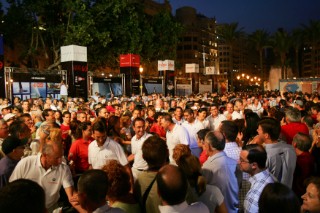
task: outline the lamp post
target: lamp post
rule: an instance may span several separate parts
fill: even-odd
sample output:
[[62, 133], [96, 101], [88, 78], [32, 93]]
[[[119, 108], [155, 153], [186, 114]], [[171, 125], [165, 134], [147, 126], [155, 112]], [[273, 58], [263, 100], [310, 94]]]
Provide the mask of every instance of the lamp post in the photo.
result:
[[143, 89], [142, 78], [143, 68], [141, 65], [139, 69], [140, 75], [140, 94], [142, 97]]

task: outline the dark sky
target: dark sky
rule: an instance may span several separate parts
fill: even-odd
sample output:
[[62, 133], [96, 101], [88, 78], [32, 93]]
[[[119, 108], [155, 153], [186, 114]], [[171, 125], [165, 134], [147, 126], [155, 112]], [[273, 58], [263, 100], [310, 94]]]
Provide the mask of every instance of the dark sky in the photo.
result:
[[[211, 18], [215, 17], [218, 23], [225, 23], [238, 22], [240, 27], [243, 27], [246, 32], [252, 32], [258, 29], [264, 29], [271, 33], [275, 31], [280, 27], [289, 30], [299, 27], [303, 24], [308, 24], [310, 19], [315, 20], [320, 20], [320, 0], [170, 0], [174, 15], [176, 9], [185, 6], [190, 6], [195, 8], [197, 12]], [[162, 2], [164, 1], [157, 0], [157, 2]]]

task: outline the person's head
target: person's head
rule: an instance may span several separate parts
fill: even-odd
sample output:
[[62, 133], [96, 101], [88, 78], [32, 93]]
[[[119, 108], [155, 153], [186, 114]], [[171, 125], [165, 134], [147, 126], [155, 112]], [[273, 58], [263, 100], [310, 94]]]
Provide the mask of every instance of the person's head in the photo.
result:
[[223, 134], [225, 137], [226, 141], [233, 142], [235, 142], [239, 131], [238, 127], [234, 121], [233, 121], [226, 120], [221, 122], [220, 130]]
[[275, 141], [279, 138], [281, 130], [280, 122], [275, 119], [271, 118], [265, 118], [258, 122], [258, 127], [257, 131], [259, 136], [261, 139], [261, 140], [265, 142], [267, 140]]
[[101, 107], [97, 109], [96, 112], [96, 113], [98, 117], [102, 117], [107, 119], [108, 117], [108, 113], [106, 108], [105, 107]]
[[142, 147], [142, 151], [143, 159], [147, 162], [149, 170], [159, 170], [162, 166], [166, 164], [168, 159], [169, 153], [167, 145], [165, 141], [159, 137], [155, 135], [150, 137], [143, 143]]
[[2, 138], [2, 139], [7, 137], [9, 133], [9, 128], [6, 122], [7, 121], [5, 121], [2, 119], [0, 119], [0, 138]]
[[2, 150], [4, 154], [15, 160], [20, 160], [21, 158], [24, 154], [25, 145], [27, 144], [27, 140], [25, 139], [20, 140], [20, 139], [13, 136], [7, 136], [9, 137], [5, 138], [2, 144]]
[[129, 192], [131, 187], [130, 182], [130, 177], [125, 168], [116, 160], [109, 160], [102, 168], [103, 171], [107, 174], [108, 180], [108, 187], [107, 196], [108, 200], [115, 201], [129, 194]]
[[198, 118], [200, 121], [204, 120], [207, 116], [207, 109], [205, 108], [200, 108], [198, 111]]
[[145, 133], [145, 120], [143, 118], [139, 117], [138, 117], [134, 119], [132, 124], [133, 128], [134, 131], [137, 139], [140, 139]]
[[234, 110], [234, 105], [230, 102], [229, 102], [226, 107], [226, 111], [230, 114], [232, 114]]
[[298, 149], [303, 152], [308, 152], [311, 147], [312, 143], [312, 142], [309, 135], [299, 132], [294, 136], [292, 143], [292, 145], [297, 149]]
[[80, 112], [78, 113], [77, 114], [77, 120], [79, 120], [81, 122], [86, 122], [87, 120], [87, 116], [85, 112]]
[[306, 189], [306, 193], [302, 196], [303, 202], [302, 206], [301, 206], [303, 210], [311, 213], [315, 213], [320, 212], [320, 178], [318, 177], [313, 177], [306, 180], [306, 184], [307, 188]]
[[296, 122], [300, 122], [301, 120], [301, 112], [296, 108], [286, 108], [285, 111], [285, 118], [287, 122], [287, 123]]
[[41, 157], [41, 161], [43, 165], [43, 167], [47, 169], [53, 166], [58, 166], [62, 163], [63, 153], [63, 147], [62, 142], [61, 133], [60, 129], [55, 128], [51, 128], [49, 136], [46, 138], [45, 142], [42, 147], [41, 153], [42, 153]]
[[183, 109], [182, 108], [178, 106], [178, 107], [175, 108], [175, 112], [174, 113], [175, 117], [181, 118], [183, 115]]
[[54, 115], [54, 111], [51, 109], [44, 109], [42, 113], [42, 117], [47, 121], [54, 121], [55, 119]]
[[187, 178], [179, 167], [172, 165], [166, 165], [161, 168], [158, 173], [156, 178], [158, 189], [158, 193], [162, 200], [163, 204], [170, 205], [176, 205], [181, 203], [185, 201], [185, 199], [187, 192], [188, 185]]
[[172, 156], [176, 163], [178, 164], [179, 161], [182, 156], [187, 155], [191, 155], [191, 151], [188, 145], [182, 144], [178, 144], [174, 147], [173, 151], [173, 155]]
[[161, 121], [161, 126], [166, 130], [168, 130], [169, 126], [173, 124], [174, 124], [174, 123], [170, 114], [166, 113], [164, 113]]
[[185, 120], [189, 123], [193, 123], [195, 119], [194, 116], [193, 110], [191, 109], [185, 109], [184, 112], [184, 116]]
[[23, 121], [16, 120], [10, 125], [9, 130], [10, 135], [18, 138], [21, 139], [27, 138], [27, 139], [31, 137], [31, 130], [29, 128]]
[[135, 108], [132, 113], [132, 118], [134, 119], [138, 117], [141, 117], [141, 110], [139, 108]]
[[37, 183], [33, 181], [26, 179], [19, 179], [12, 182], [7, 184], [7, 185], [0, 189], [0, 208], [2, 213], [18, 213], [22, 212], [29, 213], [45, 213], [47, 212], [45, 204], [45, 193], [42, 187]]
[[82, 122], [78, 124], [76, 131], [74, 136], [76, 136], [74, 137], [78, 139], [80, 138], [87, 139], [91, 137], [92, 133], [92, 129], [91, 122]]
[[105, 205], [106, 201], [106, 197], [108, 189], [108, 179], [107, 175], [104, 171], [95, 169], [94, 169], [86, 171], [82, 174], [78, 182], [78, 200], [82, 208], [86, 210], [91, 212], [104, 205]]
[[260, 120], [260, 118], [257, 113], [251, 111], [247, 113], [245, 113], [245, 131], [247, 139], [251, 138], [257, 135], [258, 123]]
[[23, 100], [22, 103], [21, 108], [22, 106], [23, 112], [28, 112], [30, 109], [29, 105], [29, 101], [27, 100]]
[[212, 106], [211, 104], [210, 110], [211, 116], [214, 117], [218, 116], [219, 112], [218, 105], [214, 104]]
[[63, 112], [62, 116], [63, 122], [64, 124], [69, 125], [71, 121], [71, 113], [68, 111], [64, 111], [66, 112]]
[[102, 146], [105, 142], [105, 141], [107, 138], [106, 129], [106, 125], [105, 123], [101, 121], [98, 121], [94, 123], [92, 127], [93, 137], [96, 141], [98, 145], [98, 146]]
[[237, 99], [235, 102], [235, 106], [236, 106], [238, 110], [242, 111], [244, 107], [243, 108], [243, 103], [242, 99]]
[[305, 115], [302, 120], [302, 122], [306, 124], [308, 127], [309, 128], [313, 128], [313, 123], [314, 125], [312, 117], [309, 115]]
[[147, 115], [148, 117], [152, 117], [152, 119], [155, 115], [156, 111], [153, 105], [149, 106], [148, 105], [147, 111]]
[[246, 172], [253, 176], [255, 174], [265, 169], [266, 166], [267, 154], [265, 150], [261, 145], [255, 144], [251, 144], [243, 147], [242, 152], [241, 150], [239, 162], [240, 168], [243, 172]]
[[209, 155], [214, 152], [218, 151], [223, 151], [225, 147], [225, 138], [223, 134], [219, 131], [211, 131], [206, 134], [204, 142], [203, 147], [203, 148], [206, 152]]
[[276, 182], [274, 183], [270, 183], [266, 185], [261, 194], [258, 203], [259, 209], [259, 213], [268, 213], [272, 212], [273, 213], [300, 213], [300, 204], [298, 199], [294, 192], [289, 188], [283, 184]]
[[198, 195], [200, 196], [205, 190], [206, 183], [205, 179], [201, 174], [201, 165], [198, 158], [193, 155], [185, 155], [180, 158], [179, 162], [177, 162], [178, 167], [181, 169], [186, 176], [188, 180], [191, 187], [195, 188]]

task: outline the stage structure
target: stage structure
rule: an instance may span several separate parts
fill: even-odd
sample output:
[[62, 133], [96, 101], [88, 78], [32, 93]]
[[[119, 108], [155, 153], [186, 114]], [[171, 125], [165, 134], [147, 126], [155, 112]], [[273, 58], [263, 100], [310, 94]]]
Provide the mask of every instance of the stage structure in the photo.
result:
[[4, 68], [5, 72], [4, 78], [5, 84], [5, 97], [10, 98], [11, 100], [15, 97], [19, 97], [23, 100], [31, 98], [44, 98], [50, 96], [53, 98], [60, 99], [60, 91], [59, 87], [61, 80], [67, 81], [67, 70], [42, 70], [30, 69], [24, 68], [6, 67]]

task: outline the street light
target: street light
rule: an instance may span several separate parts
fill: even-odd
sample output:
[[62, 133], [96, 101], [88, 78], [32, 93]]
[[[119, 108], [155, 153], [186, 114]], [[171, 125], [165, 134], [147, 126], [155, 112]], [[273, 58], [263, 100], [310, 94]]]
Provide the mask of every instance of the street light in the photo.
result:
[[140, 94], [142, 97], [143, 88], [142, 79], [143, 67], [141, 66], [139, 67], [140, 77]]

